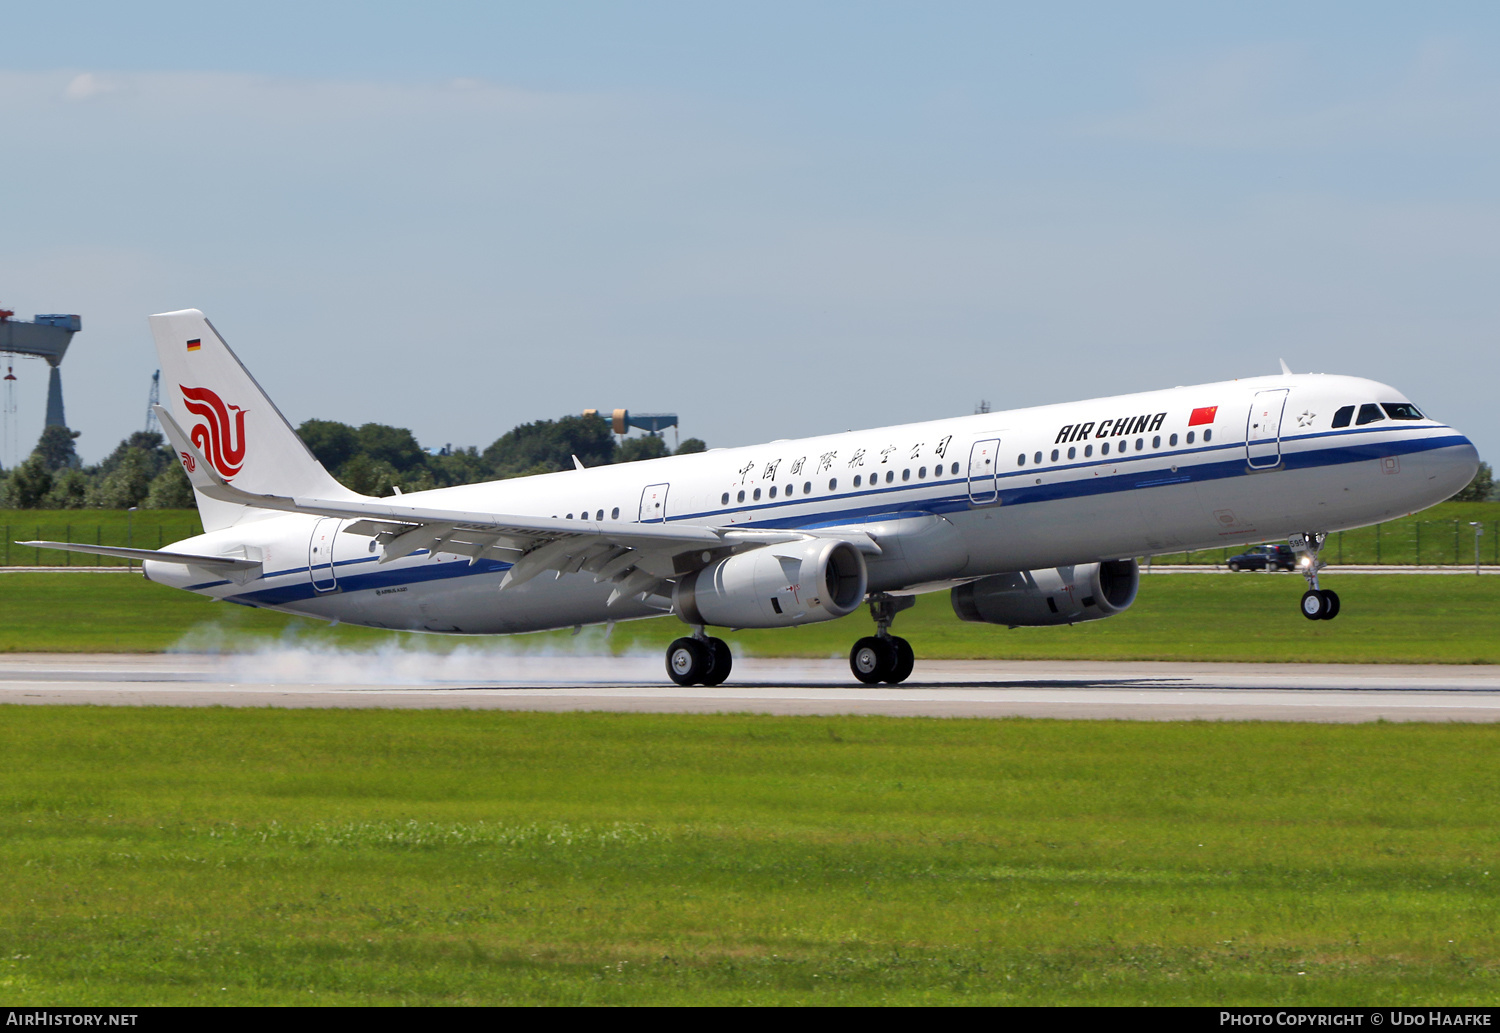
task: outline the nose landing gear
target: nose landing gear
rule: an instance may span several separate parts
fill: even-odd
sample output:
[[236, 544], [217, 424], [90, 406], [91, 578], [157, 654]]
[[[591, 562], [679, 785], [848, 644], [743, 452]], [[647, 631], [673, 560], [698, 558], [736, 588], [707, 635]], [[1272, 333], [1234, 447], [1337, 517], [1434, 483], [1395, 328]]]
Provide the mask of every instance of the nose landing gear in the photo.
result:
[[666, 654], [667, 672], [674, 683], [681, 686], [699, 684], [709, 687], [717, 686], [726, 680], [732, 668], [732, 656], [728, 646], [722, 639], [707, 636], [703, 628], [699, 626], [692, 637], [679, 638], [671, 643]]
[[1326, 540], [1327, 532], [1306, 532], [1292, 535], [1289, 542], [1293, 550], [1300, 555], [1298, 568], [1310, 586], [1301, 598], [1300, 607], [1303, 616], [1310, 620], [1331, 620], [1340, 612], [1340, 601], [1336, 591], [1320, 589], [1318, 573], [1326, 564], [1322, 562], [1318, 555]]
[[914, 605], [916, 598], [879, 593], [869, 597], [870, 612], [877, 625], [877, 635], [857, 640], [850, 654], [850, 667], [855, 678], [865, 684], [899, 684], [909, 677], [914, 667], [914, 653], [908, 641], [890, 634], [890, 627], [897, 613]]

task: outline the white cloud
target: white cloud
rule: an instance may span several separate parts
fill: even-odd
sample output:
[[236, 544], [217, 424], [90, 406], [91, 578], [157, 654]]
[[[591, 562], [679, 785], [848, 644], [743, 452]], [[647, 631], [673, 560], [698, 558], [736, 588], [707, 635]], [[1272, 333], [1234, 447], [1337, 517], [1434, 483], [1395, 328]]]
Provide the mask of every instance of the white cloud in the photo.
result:
[[82, 73], [72, 78], [68, 83], [63, 92], [63, 96], [69, 101], [83, 101], [99, 95], [116, 92], [120, 87], [91, 73]]

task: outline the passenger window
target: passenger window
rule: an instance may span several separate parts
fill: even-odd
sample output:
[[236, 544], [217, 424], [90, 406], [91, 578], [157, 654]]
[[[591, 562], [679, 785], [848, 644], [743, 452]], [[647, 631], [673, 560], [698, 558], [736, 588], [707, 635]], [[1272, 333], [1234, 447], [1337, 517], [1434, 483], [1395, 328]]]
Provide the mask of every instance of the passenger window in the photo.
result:
[[1336, 412], [1331, 423], [1332, 428], [1337, 429], [1349, 426], [1351, 422], [1355, 409], [1355, 405], [1348, 405], [1339, 408]]
[[1034, 454], [1034, 464], [1040, 464], [1043, 460], [1043, 455], [1040, 451]]
[[894, 471], [889, 469], [886, 473], [885, 478], [886, 483], [892, 483], [894, 480]]
[[1135, 447], [1138, 452], [1144, 449], [1144, 438], [1138, 438]]
[[1104, 442], [1101, 446], [1101, 455], [1108, 455], [1110, 452], [1110, 447], [1111, 447], [1109, 442]]
[[778, 490], [777, 486], [772, 485], [769, 490], [769, 497], [773, 499], [777, 497]]
[[573, 519], [574, 515], [574, 514], [570, 512], [570, 513], [566, 514], [566, 519], [571, 520]]
[[[615, 520], [619, 519], [620, 512], [618, 507], [613, 507], [611, 514], [611, 519]], [[728, 499], [727, 492], [724, 497], [724, 501], [727, 505]]]
[[902, 477], [903, 482], [909, 481], [911, 472], [909, 468], [903, 470]]
[[811, 482], [805, 482], [803, 490], [804, 494], [810, 494], [812, 490]]
[[1152, 440], [1152, 448], [1157, 449], [1161, 447], [1161, 440], [1160, 436], [1154, 436]]
[[1169, 446], [1176, 447], [1178, 443], [1178, 435], [1174, 433], [1169, 437]]
[[1050, 456], [1050, 462], [1057, 462], [1059, 459], [1059, 450], [1053, 449]]
[[1190, 445], [1194, 443], [1195, 439], [1195, 432], [1189, 431], [1186, 436], [1186, 444]]
[[1076, 455], [1076, 447], [1069, 447], [1067, 454], [1067, 458], [1071, 460], [1075, 459]]
[[729, 503], [729, 493], [725, 492], [722, 496], [721, 501], [721, 505], [727, 506]]
[[956, 476], [959, 472], [960, 466], [958, 462], [954, 462], [951, 468], [951, 473]]
[[924, 479], [927, 474], [927, 468], [924, 466], [919, 468], [918, 475], [919, 479]]
[[1084, 454], [1086, 458], [1091, 457], [1093, 453], [1093, 444], [1089, 444], [1085, 446]]
[[1394, 420], [1420, 420], [1425, 418], [1411, 403], [1382, 403], [1382, 407], [1390, 418]]
[[759, 501], [761, 497], [761, 488], [756, 488], [753, 492], [753, 501]]
[[1207, 442], [1211, 441], [1213, 432], [1211, 428], [1206, 428], [1203, 433], [1203, 440]]
[[855, 475], [853, 482], [853, 486], [857, 488], [861, 486], [861, 475]]
[[1024, 467], [1026, 460], [1025, 454], [1019, 454], [1018, 457], [1018, 466]]
[[604, 511], [601, 509], [599, 509], [596, 514], [596, 520], [601, 522], [604, 518]]
[[737, 494], [737, 503], [745, 503], [746, 494], [742, 489]]
[[831, 478], [828, 485], [829, 490], [833, 491], [837, 489], [837, 478]]

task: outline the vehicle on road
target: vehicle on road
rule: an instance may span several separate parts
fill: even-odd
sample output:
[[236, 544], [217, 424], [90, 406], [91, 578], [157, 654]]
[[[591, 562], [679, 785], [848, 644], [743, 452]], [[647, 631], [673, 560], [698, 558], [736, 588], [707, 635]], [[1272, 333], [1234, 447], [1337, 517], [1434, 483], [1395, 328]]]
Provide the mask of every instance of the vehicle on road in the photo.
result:
[[1253, 547], [1228, 559], [1225, 566], [1231, 571], [1277, 569], [1287, 571], [1295, 569], [1297, 562], [1296, 554], [1290, 546], [1278, 544], [1266, 544]]

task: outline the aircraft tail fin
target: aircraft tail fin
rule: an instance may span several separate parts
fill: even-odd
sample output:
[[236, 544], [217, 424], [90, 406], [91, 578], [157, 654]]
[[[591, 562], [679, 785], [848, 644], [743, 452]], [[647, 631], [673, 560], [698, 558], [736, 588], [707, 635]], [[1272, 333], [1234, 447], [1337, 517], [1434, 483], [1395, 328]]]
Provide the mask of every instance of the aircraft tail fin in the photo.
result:
[[[161, 403], [187, 434], [204, 461], [211, 462], [219, 475], [248, 493], [333, 499], [362, 499], [338, 483], [304, 445], [298, 435], [204, 315], [195, 309], [152, 315], [149, 319], [163, 373]], [[263, 510], [206, 496], [194, 486], [205, 530], [220, 529]], [[191, 456], [181, 456], [186, 465]]]

